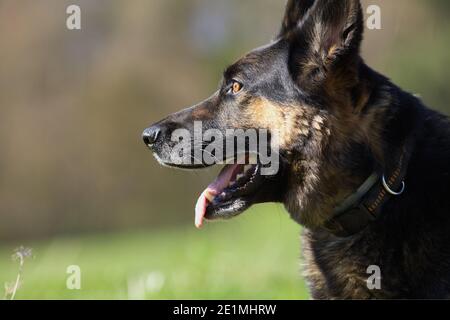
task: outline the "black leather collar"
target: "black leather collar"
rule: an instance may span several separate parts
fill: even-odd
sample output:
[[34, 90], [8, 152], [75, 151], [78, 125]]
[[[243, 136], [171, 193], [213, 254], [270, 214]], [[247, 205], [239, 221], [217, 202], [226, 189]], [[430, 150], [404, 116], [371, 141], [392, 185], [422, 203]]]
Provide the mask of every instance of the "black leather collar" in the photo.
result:
[[384, 205], [393, 198], [401, 196], [405, 190], [405, 179], [409, 161], [412, 151], [412, 140], [397, 152], [398, 156], [393, 158], [397, 158], [396, 164], [391, 168], [383, 168], [375, 171], [361, 186], [357, 191], [346, 199], [334, 210], [332, 218], [325, 223], [324, 229], [336, 236], [343, 238], [352, 236], [360, 232], [381, 215]]

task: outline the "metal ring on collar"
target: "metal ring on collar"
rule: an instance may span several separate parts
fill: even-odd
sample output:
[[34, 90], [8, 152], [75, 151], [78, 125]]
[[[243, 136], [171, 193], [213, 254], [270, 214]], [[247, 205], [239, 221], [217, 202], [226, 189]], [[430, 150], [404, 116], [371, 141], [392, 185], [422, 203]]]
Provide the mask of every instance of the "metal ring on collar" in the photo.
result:
[[383, 174], [382, 180], [383, 186], [387, 192], [394, 196], [399, 196], [403, 194], [406, 188], [406, 185], [404, 181], [402, 181], [402, 187], [400, 191], [398, 192], [393, 191], [389, 186], [386, 181], [385, 177]]

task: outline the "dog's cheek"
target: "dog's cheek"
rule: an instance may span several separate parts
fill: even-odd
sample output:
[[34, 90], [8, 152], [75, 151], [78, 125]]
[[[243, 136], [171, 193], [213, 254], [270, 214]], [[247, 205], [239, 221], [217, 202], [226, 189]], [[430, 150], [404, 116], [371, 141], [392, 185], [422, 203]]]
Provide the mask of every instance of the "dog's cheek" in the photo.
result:
[[243, 114], [243, 119], [247, 127], [268, 130], [271, 134], [274, 141], [280, 148], [284, 148], [291, 141], [292, 130], [295, 130], [292, 117], [286, 117], [285, 111], [282, 106], [278, 105], [263, 98], [254, 98], [247, 105]]
[[248, 105], [240, 120], [243, 123], [248, 127], [253, 128], [267, 129], [272, 134], [274, 141], [282, 150], [291, 151], [313, 143], [319, 147], [322, 145], [323, 137], [329, 137], [330, 131], [327, 127], [327, 116], [310, 107], [299, 105], [281, 105], [260, 97], [252, 100]]

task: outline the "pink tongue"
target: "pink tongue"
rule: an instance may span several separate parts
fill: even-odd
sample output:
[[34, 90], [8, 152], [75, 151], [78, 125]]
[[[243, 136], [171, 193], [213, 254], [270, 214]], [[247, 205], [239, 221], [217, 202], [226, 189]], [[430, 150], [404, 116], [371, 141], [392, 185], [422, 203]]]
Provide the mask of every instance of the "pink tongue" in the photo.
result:
[[241, 166], [237, 164], [224, 166], [224, 168], [214, 182], [209, 185], [203, 192], [198, 199], [195, 208], [195, 224], [198, 229], [202, 227], [208, 204], [217, 196], [221, 194], [224, 189], [228, 186], [230, 181], [236, 174], [236, 173]]

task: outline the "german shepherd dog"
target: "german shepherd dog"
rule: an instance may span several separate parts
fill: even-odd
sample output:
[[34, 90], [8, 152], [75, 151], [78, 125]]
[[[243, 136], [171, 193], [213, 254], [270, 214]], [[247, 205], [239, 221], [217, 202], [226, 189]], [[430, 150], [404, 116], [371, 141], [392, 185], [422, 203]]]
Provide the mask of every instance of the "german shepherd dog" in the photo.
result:
[[[227, 219], [238, 215], [254, 204], [272, 202], [283, 203], [293, 220], [304, 226], [303, 249], [305, 276], [314, 299], [383, 299], [450, 298], [450, 123], [446, 117], [425, 107], [419, 99], [401, 89], [365, 64], [359, 53], [365, 24], [360, 0], [289, 0], [280, 32], [270, 44], [254, 50], [226, 69], [219, 90], [202, 103], [168, 117], [145, 130], [142, 137], [162, 165], [196, 170], [207, 165], [178, 165], [171, 160], [170, 154], [174, 146], [171, 136], [174, 130], [181, 128], [191, 131], [198, 120], [207, 128], [223, 131], [227, 129], [264, 129], [271, 133], [278, 131], [280, 167], [276, 174], [262, 176], [259, 163], [251, 165], [247, 163], [226, 165], [216, 181], [201, 196], [197, 205], [197, 225], [201, 226], [204, 220]], [[378, 285], [370, 286], [371, 270], [378, 270]], [[204, 150], [203, 142], [198, 148]]]

